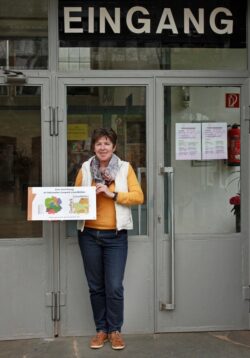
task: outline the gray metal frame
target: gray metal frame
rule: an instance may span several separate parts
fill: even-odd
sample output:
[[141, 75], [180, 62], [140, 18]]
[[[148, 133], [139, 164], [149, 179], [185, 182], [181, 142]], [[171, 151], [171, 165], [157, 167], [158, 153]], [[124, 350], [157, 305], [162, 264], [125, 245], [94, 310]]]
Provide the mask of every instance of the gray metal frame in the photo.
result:
[[[33, 330], [30, 326], [30, 321], [26, 316], [24, 311], [22, 315], [16, 317], [19, 321], [18, 325], [13, 319], [10, 325], [10, 316], [8, 319], [9, 325], [2, 324], [2, 328], [9, 326], [9, 328], [14, 334], [0, 333], [0, 339], [26, 338], [29, 337], [44, 337], [53, 336], [54, 330], [53, 323], [51, 319], [50, 304], [48, 300], [48, 295], [53, 289], [53, 252], [52, 248], [53, 236], [53, 225], [49, 223], [43, 223], [43, 237], [39, 238], [0, 239], [0, 251], [5, 253], [4, 259], [7, 259], [5, 279], [10, 286], [16, 279], [20, 273], [31, 267], [26, 278], [21, 276], [20, 285], [22, 280], [26, 279], [29, 283], [31, 291], [26, 291], [27, 297], [22, 296], [23, 288], [17, 285], [11, 288], [13, 295], [12, 299], [17, 298], [16, 307], [19, 311], [20, 306], [20, 300], [26, 301], [31, 297], [34, 304], [30, 306], [29, 316], [36, 320], [39, 324], [34, 323]], [[33, 76], [29, 74], [27, 81], [27, 85], [36, 86], [41, 86], [41, 125], [42, 147], [42, 181], [44, 186], [50, 185], [52, 178], [51, 178], [54, 159], [53, 158], [52, 140], [49, 134], [50, 102], [50, 84], [49, 77], [45, 76]], [[9, 302], [9, 297], [2, 295], [2, 305]], [[37, 331], [37, 326], [39, 326], [41, 315], [43, 317], [42, 330]], [[15, 261], [18, 265], [20, 272], [16, 272], [13, 263], [13, 257], [15, 257]], [[38, 264], [41, 277], [37, 275], [35, 268]], [[4, 76], [0, 76], [0, 85], [4, 84]], [[16, 329], [21, 322], [22, 329]], [[37, 302], [42, 302], [39, 310]], [[8, 286], [1, 292], [7, 292]], [[4, 320], [3, 314], [1, 319]], [[40, 285], [38, 290], [37, 285]]]
[[[165, 313], [159, 313], [159, 306], [156, 302], [160, 302], [160, 310], [169, 310], [177, 308], [166, 303], [166, 296], [169, 297], [168, 291], [173, 298], [175, 296], [171, 289], [175, 289], [178, 284], [175, 277], [175, 270], [178, 264], [175, 261], [176, 252], [170, 249], [176, 246], [176, 239], [179, 244], [182, 240], [191, 239], [212, 240], [212, 237], [218, 237], [222, 240], [234, 239], [240, 241], [242, 249], [242, 263], [241, 261], [242, 274], [241, 281], [243, 298], [245, 289], [249, 284], [250, 273], [249, 268], [249, 170], [250, 166], [249, 157], [245, 154], [249, 152], [249, 120], [250, 116], [249, 109], [249, 81], [242, 73], [238, 78], [236, 73], [230, 77], [220, 73], [220, 76], [215, 77], [208, 71], [204, 77], [197, 76], [190, 78], [187, 70], [184, 76], [178, 76], [178, 78], [168, 77], [160, 77], [156, 78], [156, 141], [157, 144], [156, 153], [157, 158], [154, 172], [159, 174], [159, 167], [164, 161], [163, 151], [164, 139], [163, 123], [164, 113], [164, 86], [237, 86], [241, 87], [241, 131], [242, 135], [241, 140], [241, 151], [242, 155], [241, 160], [241, 174], [242, 206], [244, 209], [242, 216], [242, 230], [240, 234], [212, 235], [177, 235], [174, 239], [169, 235], [164, 235], [164, 220], [158, 221], [155, 230], [155, 237], [157, 237], [155, 251], [155, 260], [156, 274], [155, 272], [156, 288], [155, 304], [156, 330], [162, 331], [162, 326], [159, 327], [160, 316]], [[159, 257], [162, 257], [162, 247], [160, 244], [162, 240], [166, 242], [167, 257], [169, 257], [169, 250], [171, 251], [172, 263], [175, 263], [166, 274], [166, 279], [164, 283], [159, 279], [161, 274], [159, 266]], [[157, 215], [164, 218], [164, 195], [158, 195], [156, 201]], [[164, 186], [162, 174], [157, 176], [155, 184], [157, 189], [163, 192]], [[237, 328], [249, 328], [249, 316], [242, 320], [242, 327]], [[249, 303], [247, 299], [244, 303], [244, 299], [242, 303], [247, 315]], [[176, 330], [176, 327], [170, 328], [168, 326], [167, 331]], [[209, 329], [213, 328], [206, 327], [205, 329]], [[164, 289], [161, 288], [164, 284]], [[166, 311], [165, 315], [169, 314]], [[184, 327], [183, 330], [188, 330]], [[246, 320], [248, 323], [246, 327]]]
[[[148, 235], [144, 236], [129, 236], [130, 247], [138, 248], [141, 247], [141, 252], [145, 252], [143, 260], [145, 260], [144, 265], [148, 269], [143, 269], [142, 276], [144, 291], [151, 292], [149, 296], [145, 295], [140, 299], [144, 302], [137, 303], [146, 310], [143, 321], [144, 330], [150, 332], [154, 331], [153, 322], [153, 297], [154, 293], [153, 272], [153, 231], [154, 233], [153, 220], [154, 211], [153, 204], [153, 180], [152, 176], [154, 164], [154, 155], [152, 150], [154, 141], [154, 123], [152, 119], [154, 115], [154, 87], [152, 78], [127, 78], [105, 77], [101, 77], [93, 78], [93, 74], [90, 77], [78, 78], [63, 75], [58, 78], [58, 115], [60, 119], [58, 144], [60, 148], [59, 165], [59, 185], [65, 185], [67, 182], [67, 112], [66, 107], [67, 101], [66, 94], [67, 86], [144, 86], [146, 89], [146, 99], [147, 153], [147, 175], [148, 179], [147, 204], [147, 213]], [[69, 284], [68, 277], [72, 271], [78, 267], [79, 257], [76, 237], [66, 238], [66, 227], [65, 223], [60, 223], [60, 261], [61, 265], [60, 269], [61, 275], [60, 283], [61, 283], [60, 291], [64, 293], [72, 295], [72, 293], [67, 292]], [[85, 318], [81, 316], [79, 311], [79, 322], [74, 322], [74, 325], [70, 324], [70, 312], [75, 309], [81, 311], [81, 309], [76, 307], [72, 307], [70, 299], [66, 299], [67, 305], [61, 309], [62, 314], [61, 331], [62, 335], [85, 334], [89, 334], [93, 333], [92, 320], [90, 317]], [[81, 287], [84, 279], [82, 267], [80, 267], [70, 284]], [[139, 330], [138, 325], [143, 324], [134, 317], [127, 322], [127, 331]], [[88, 293], [84, 294], [77, 299], [80, 307], [79, 300], [88, 301]], [[74, 255], [72, 260], [74, 267], [69, 263], [69, 255]], [[132, 290], [129, 280], [126, 285], [128, 291]], [[135, 263], [131, 257], [132, 262], [130, 266], [133, 271], [135, 267]], [[91, 315], [90, 308], [87, 314]]]

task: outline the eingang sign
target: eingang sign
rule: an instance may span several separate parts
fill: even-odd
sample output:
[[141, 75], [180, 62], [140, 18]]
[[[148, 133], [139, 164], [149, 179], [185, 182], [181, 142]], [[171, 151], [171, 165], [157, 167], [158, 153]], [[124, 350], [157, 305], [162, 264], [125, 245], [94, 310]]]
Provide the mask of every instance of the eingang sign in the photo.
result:
[[247, 4], [246, 0], [237, 1], [233, 0], [149, 0], [120, 1], [98, 0], [59, 0], [59, 32], [60, 46], [73, 47], [136, 47], [140, 46], [145, 47], [151, 46], [156, 47], [232, 47], [237, 48], [246, 47], [246, 20]]

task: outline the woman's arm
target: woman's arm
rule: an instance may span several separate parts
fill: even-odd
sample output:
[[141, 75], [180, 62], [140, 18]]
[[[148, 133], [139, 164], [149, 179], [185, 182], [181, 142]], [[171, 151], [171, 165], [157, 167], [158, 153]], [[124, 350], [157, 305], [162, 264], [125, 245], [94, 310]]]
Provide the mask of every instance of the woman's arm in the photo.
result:
[[82, 172], [81, 168], [78, 172], [75, 182], [75, 186], [82, 186]]
[[127, 205], [135, 205], [142, 204], [144, 200], [144, 196], [142, 190], [135, 173], [131, 165], [129, 163], [128, 175], [127, 179], [128, 183], [128, 192], [118, 192], [117, 199], [116, 197], [116, 201], [118, 204]]

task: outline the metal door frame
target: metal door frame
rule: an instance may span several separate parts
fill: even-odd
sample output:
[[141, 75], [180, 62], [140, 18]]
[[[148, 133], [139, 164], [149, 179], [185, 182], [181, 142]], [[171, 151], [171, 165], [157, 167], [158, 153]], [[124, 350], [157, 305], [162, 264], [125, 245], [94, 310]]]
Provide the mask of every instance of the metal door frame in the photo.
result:
[[[241, 77], [223, 78], [214, 77], [207, 78], [187, 77], [179, 78], [158, 76], [156, 80], [155, 96], [156, 100], [155, 106], [156, 110], [156, 133], [155, 142], [157, 143], [156, 150], [156, 156], [154, 172], [156, 173], [155, 188], [163, 194], [156, 196], [156, 210], [158, 218], [155, 227], [155, 236], [157, 239], [155, 243], [155, 260], [156, 264], [155, 279], [156, 284], [155, 307], [155, 323], [156, 331], [158, 331], [158, 316], [160, 311], [169, 311], [170, 318], [174, 314], [176, 293], [175, 271], [178, 264], [175, 259], [176, 254], [175, 249], [175, 235], [173, 230], [172, 232], [173, 236], [164, 234], [164, 220], [160, 220], [164, 217], [164, 197], [163, 192], [164, 188], [163, 181], [163, 175], [172, 175], [167, 168], [162, 168], [164, 164], [164, 131], [162, 130], [164, 125], [164, 86], [209, 86], [213, 87], [230, 86], [237, 86], [241, 87], [241, 131], [242, 135], [241, 146], [241, 153], [245, 153], [249, 152], [249, 120], [250, 116], [249, 109], [249, 104], [250, 100], [249, 95], [250, 82], [245, 76]], [[249, 248], [249, 210], [245, 210], [242, 216], [242, 229], [240, 236], [244, 250], [242, 255], [243, 269], [244, 271], [242, 279], [242, 284], [247, 292], [247, 294], [243, 292], [243, 296], [246, 295], [250, 299], [249, 287], [250, 279], [249, 259], [250, 255]], [[172, 262], [169, 263], [170, 271], [167, 275], [166, 283], [159, 282], [160, 273], [159, 262], [159, 258], [162, 254], [159, 243], [159, 239], [166, 241], [170, 248]], [[248, 156], [243, 154], [241, 157], [241, 189], [245, 192], [247, 197], [245, 202], [243, 198], [243, 205], [249, 208], [250, 195], [248, 174], [249, 172], [250, 162]], [[228, 237], [228, 234], [221, 234], [222, 239]], [[162, 284], [165, 286], [164, 293], [161, 288]], [[204, 234], [200, 237], [207, 237], [208, 235]], [[189, 233], [188, 237], [193, 237]], [[248, 319], [248, 328], [249, 326], [249, 316]], [[229, 235], [233, 237], [234, 233]]]
[[[131, 86], [146, 86], [146, 109], [147, 161], [147, 171], [148, 175], [147, 188], [147, 194], [148, 210], [147, 215], [148, 235], [144, 236], [131, 236], [130, 240], [138, 243], [143, 241], [151, 245], [153, 250], [154, 214], [153, 177], [149, 174], [153, 172], [154, 155], [154, 151], [149, 149], [154, 148], [153, 136], [154, 137], [155, 124], [153, 120], [154, 108], [154, 82], [152, 77], [138, 78], [126, 76], [122, 77], [118, 76], [111, 76], [107, 72], [104, 77], [94, 77], [93, 74], [83, 78], [78, 76], [66, 75], [59, 75], [58, 80], [57, 105], [59, 122], [58, 123], [59, 132], [58, 141], [59, 163], [60, 172], [58, 185], [63, 186], [67, 184], [67, 111], [66, 107], [67, 101], [67, 86], [112, 86], [116, 87]], [[60, 223], [60, 262], [61, 266], [60, 271], [60, 290], [65, 298], [67, 295], [67, 272], [66, 267], [67, 257], [66, 259], [67, 246], [76, 244], [75, 238], [67, 238], [65, 223]], [[61, 335], [82, 334], [81, 332], [69, 332], [67, 325], [67, 309], [63, 303], [61, 311], [62, 320], [61, 325]], [[152, 273], [152, 297], [147, 298], [153, 303], [154, 282], [153, 284], [153, 272]], [[154, 331], [153, 324], [153, 312], [152, 314], [152, 320], [150, 331]], [[153, 270], [153, 263], [150, 264]], [[64, 301], [67, 303], [67, 296]], [[78, 284], [81, 285], [81, 280]]]
[[[53, 245], [53, 238], [54, 224], [45, 222], [43, 224], [43, 236], [40, 238], [27, 238], [5, 239], [0, 240], [0, 247], [20, 247], [27, 248], [31, 246], [40, 246], [44, 253], [46, 262], [44, 264], [46, 272], [44, 273], [45, 281], [45, 290], [42, 294], [44, 302], [44, 311], [40, 316], [44, 315], [44, 331], [37, 333], [29, 332], [28, 337], [54, 337], [54, 330], [53, 323], [51, 319], [51, 314], [52, 306], [50, 298], [54, 289], [53, 268], [53, 253], [52, 249]], [[11, 84], [5, 83], [5, 76], [0, 76], [0, 85], [33, 86], [41, 87], [41, 149], [42, 171], [42, 186], [51, 186], [53, 181], [53, 138], [49, 135], [51, 116], [51, 79], [45, 74], [41, 77], [37, 72], [23, 72], [26, 77], [26, 83], [15, 83]], [[19, 333], [13, 337], [7, 336], [2, 339], [27, 338], [27, 333]], [[27, 296], [33, 293], [27, 292]], [[17, 289], [17, 298], [18, 296], [18, 287]]]

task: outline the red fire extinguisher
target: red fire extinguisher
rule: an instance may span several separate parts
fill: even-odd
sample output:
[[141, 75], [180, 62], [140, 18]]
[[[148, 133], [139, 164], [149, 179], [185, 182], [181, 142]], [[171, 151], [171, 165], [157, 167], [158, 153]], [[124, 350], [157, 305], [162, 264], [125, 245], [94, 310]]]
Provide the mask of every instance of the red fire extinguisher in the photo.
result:
[[240, 164], [240, 125], [236, 124], [231, 125], [233, 126], [229, 126], [228, 131], [228, 165], [231, 166], [239, 166]]

